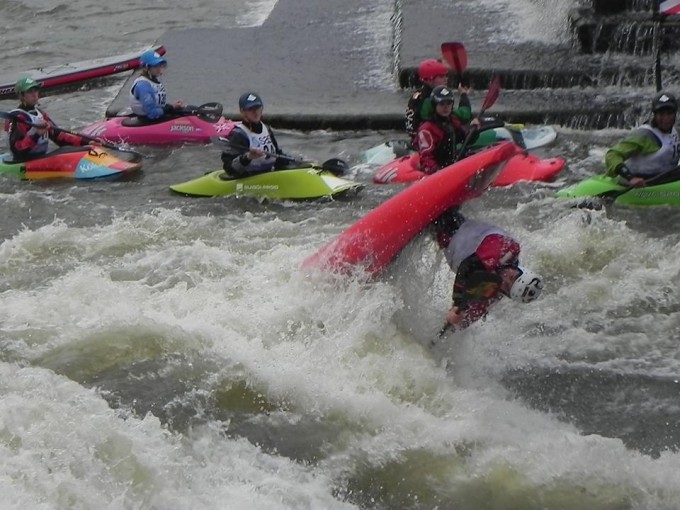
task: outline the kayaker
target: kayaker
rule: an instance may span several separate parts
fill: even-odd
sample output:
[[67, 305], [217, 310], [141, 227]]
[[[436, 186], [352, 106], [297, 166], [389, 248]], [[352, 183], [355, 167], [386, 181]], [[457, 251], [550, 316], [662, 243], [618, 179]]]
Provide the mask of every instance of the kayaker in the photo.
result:
[[262, 120], [263, 108], [263, 102], [260, 96], [254, 92], [246, 92], [239, 97], [239, 108], [242, 119], [226, 137], [228, 148], [222, 153], [221, 157], [227, 178], [238, 178], [284, 168], [288, 165], [286, 160], [275, 156], [282, 153], [272, 131]]
[[19, 106], [9, 112], [17, 119], [8, 121], [6, 129], [9, 133], [9, 147], [15, 162], [21, 162], [41, 157], [48, 153], [49, 139], [60, 146], [68, 145], [77, 146], [88, 145], [89, 141], [70, 133], [60, 130], [46, 113], [37, 107], [40, 97], [40, 83], [28, 77], [18, 79], [15, 86], [15, 91], [20, 101]]
[[[661, 92], [652, 99], [652, 115], [649, 123], [644, 124], [633, 130], [631, 134], [608, 150], [605, 155], [606, 174], [613, 177], [620, 176], [627, 185], [638, 187], [645, 185], [646, 180], [668, 172], [678, 166], [680, 158], [680, 133], [675, 125], [678, 105], [675, 95], [665, 92]], [[668, 182], [680, 178], [680, 173], [673, 172], [663, 177], [663, 182]], [[655, 179], [654, 184], [662, 184], [661, 180]]]
[[452, 89], [446, 86], [438, 86], [433, 89], [430, 98], [434, 108], [434, 112], [430, 119], [424, 121], [417, 130], [417, 145], [420, 156], [420, 170], [427, 174], [431, 174], [442, 168], [455, 162], [458, 155], [456, 147], [458, 143], [462, 143], [469, 134], [471, 136], [467, 143], [473, 143], [478, 137], [478, 128], [480, 124], [478, 119], [473, 119], [467, 129], [460, 118], [452, 113], [454, 101], [454, 93]]
[[[406, 108], [405, 123], [407, 134], [411, 137], [413, 148], [417, 150], [417, 132], [420, 125], [434, 114], [434, 107], [430, 99], [433, 88], [448, 84], [448, 75], [449, 69], [442, 63], [435, 59], [427, 59], [420, 63], [417, 69], [417, 74], [420, 84], [416, 91], [410, 97]], [[460, 98], [459, 106], [454, 113], [460, 118], [461, 122], [466, 123], [472, 119], [471, 106], [468, 96], [469, 88], [461, 83], [458, 87]]]
[[185, 106], [184, 101], [178, 100], [171, 104], [167, 104], [167, 96], [165, 86], [160, 82], [160, 78], [167, 66], [167, 62], [163, 57], [153, 50], [149, 50], [140, 55], [141, 73], [134, 81], [130, 90], [130, 106], [133, 114], [153, 120], [181, 111]]
[[533, 301], [539, 297], [543, 288], [542, 278], [534, 272], [519, 265], [520, 244], [505, 231], [493, 225], [475, 220], [468, 220], [455, 208], [451, 208], [434, 221], [433, 227], [437, 244], [444, 251], [447, 262], [456, 275], [453, 287], [453, 303], [446, 317], [447, 323], [457, 329], [464, 329], [476, 321], [485, 317], [490, 306], [506, 296], [516, 301], [527, 303]]

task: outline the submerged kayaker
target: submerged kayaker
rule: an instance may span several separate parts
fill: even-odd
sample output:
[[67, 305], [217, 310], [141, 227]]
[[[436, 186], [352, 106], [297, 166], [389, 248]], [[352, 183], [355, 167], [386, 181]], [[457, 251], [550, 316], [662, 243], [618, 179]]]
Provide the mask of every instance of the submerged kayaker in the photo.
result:
[[130, 90], [130, 106], [133, 114], [153, 120], [159, 119], [166, 115], [181, 111], [185, 106], [184, 101], [178, 100], [171, 104], [167, 104], [167, 96], [165, 86], [160, 82], [160, 78], [167, 66], [167, 62], [163, 57], [153, 50], [148, 50], [141, 55], [140, 62], [142, 70], [140, 75], [134, 81]]
[[504, 296], [523, 303], [531, 302], [539, 297], [543, 288], [542, 278], [535, 273], [519, 265], [520, 244], [507, 233], [494, 225], [464, 218], [457, 208], [452, 208], [440, 216], [433, 224], [437, 245], [444, 250], [447, 262], [456, 275], [453, 287], [453, 304], [446, 317], [449, 326], [459, 329], [464, 329], [474, 322], [485, 317], [490, 306], [499, 301]]
[[282, 153], [271, 129], [262, 121], [263, 105], [261, 97], [256, 92], [246, 92], [239, 97], [239, 108], [242, 119], [226, 137], [228, 148], [222, 152], [221, 158], [227, 178], [238, 178], [287, 167], [287, 160], [276, 156]]
[[433, 89], [430, 99], [434, 107], [434, 112], [430, 119], [423, 122], [418, 129], [417, 138], [417, 145], [420, 156], [420, 170], [427, 174], [431, 174], [442, 168], [455, 162], [458, 156], [457, 144], [462, 142], [470, 135], [469, 143], [473, 143], [478, 136], [479, 119], [473, 119], [467, 129], [460, 118], [452, 112], [454, 101], [454, 93], [452, 89], [446, 86], [438, 86]]
[[[434, 115], [434, 106], [431, 101], [431, 94], [434, 88], [448, 84], [448, 75], [449, 69], [442, 63], [435, 59], [427, 59], [420, 63], [417, 69], [417, 74], [420, 84], [416, 91], [410, 97], [406, 108], [405, 125], [407, 133], [411, 138], [413, 147], [417, 149], [417, 135], [418, 129], [423, 122]], [[458, 87], [460, 98], [459, 106], [454, 113], [458, 116], [462, 123], [468, 123], [471, 119], [471, 105], [468, 97], [469, 87], [460, 83]]]
[[79, 136], [60, 130], [46, 113], [37, 107], [40, 97], [40, 83], [28, 77], [18, 79], [15, 86], [15, 91], [20, 101], [19, 106], [10, 111], [14, 119], [7, 122], [6, 129], [9, 133], [9, 147], [15, 162], [21, 162], [41, 157], [48, 153], [49, 139], [60, 146], [69, 145], [78, 146], [88, 145], [88, 141]]
[[[680, 133], [675, 125], [678, 106], [675, 96], [669, 93], [661, 92], [655, 96], [652, 102], [652, 114], [650, 122], [642, 125], [637, 128], [628, 136], [607, 151], [605, 155], [606, 174], [613, 177], [620, 176], [627, 185], [638, 187], [645, 185], [646, 180], [662, 174], [669, 174], [663, 177], [663, 182], [680, 179], [680, 173], [672, 172], [678, 165], [680, 158]], [[661, 184], [661, 180], [655, 179], [654, 184]]]

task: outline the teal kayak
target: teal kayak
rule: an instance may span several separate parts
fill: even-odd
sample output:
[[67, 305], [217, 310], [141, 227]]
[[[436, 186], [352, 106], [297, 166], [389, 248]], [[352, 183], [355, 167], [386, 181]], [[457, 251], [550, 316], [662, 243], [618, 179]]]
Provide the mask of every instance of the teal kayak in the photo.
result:
[[580, 198], [601, 199], [608, 200], [615, 204], [631, 206], [680, 206], [680, 180], [668, 182], [657, 185], [650, 185], [638, 188], [632, 188], [625, 192], [628, 188], [619, 184], [617, 178], [597, 175], [558, 191], [555, 195], [559, 198], [573, 199]]
[[[545, 146], [555, 141], [557, 134], [556, 129], [549, 125], [526, 127], [520, 125], [506, 124], [505, 126], [481, 131], [475, 143], [471, 144], [469, 148], [473, 152], [500, 141], [512, 141], [521, 147], [530, 150]], [[357, 163], [379, 166], [383, 166], [395, 159], [409, 154], [413, 151], [409, 140], [396, 139], [388, 141], [364, 151], [357, 159]]]
[[329, 171], [312, 166], [304, 168], [272, 171], [244, 178], [230, 179], [225, 179], [226, 173], [222, 170], [213, 171], [190, 181], [170, 186], [171, 191], [190, 196], [202, 196], [209, 197], [231, 195], [250, 195], [263, 197], [271, 199], [294, 200], [316, 199], [327, 197], [333, 197], [351, 192], [357, 192], [364, 186], [357, 182], [338, 177]]

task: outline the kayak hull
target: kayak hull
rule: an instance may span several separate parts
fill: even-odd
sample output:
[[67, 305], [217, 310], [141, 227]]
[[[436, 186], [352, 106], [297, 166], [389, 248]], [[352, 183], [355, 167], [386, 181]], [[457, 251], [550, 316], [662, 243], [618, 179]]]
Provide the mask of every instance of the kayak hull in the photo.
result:
[[210, 137], [228, 135], [235, 126], [234, 122], [221, 117], [217, 123], [206, 122], [195, 116], [181, 116], [158, 122], [146, 123], [140, 123], [138, 117], [121, 116], [99, 121], [84, 128], [81, 133], [91, 137], [101, 138], [112, 143], [125, 143], [135, 145], [167, 145], [191, 143], [204, 144], [210, 143]]
[[363, 188], [362, 184], [341, 178], [319, 168], [307, 167], [308, 168], [272, 171], [244, 178], [226, 180], [222, 178], [226, 175], [224, 170], [213, 171], [190, 181], [170, 186], [171, 190], [184, 195], [209, 197], [235, 195], [240, 196], [248, 195], [283, 200], [305, 200], [332, 197], [349, 192], [356, 192]]
[[[512, 156], [491, 186], [497, 187], [511, 185], [521, 181], [527, 181], [550, 182], [565, 167], [565, 159], [558, 158], [543, 159], [531, 154], [521, 153]], [[428, 175], [418, 169], [420, 160], [419, 154], [415, 153], [396, 160], [380, 168], [375, 172], [373, 180], [376, 184], [408, 183], [419, 180]]]
[[[144, 50], [106, 58], [94, 59], [62, 65], [43, 67], [14, 75], [10, 77], [0, 77], [0, 99], [10, 99], [16, 96], [14, 89], [17, 76], [23, 76], [30, 77], [42, 84], [43, 91], [71, 85], [85, 81], [136, 69], [139, 67], [139, 59]], [[162, 56], [166, 50], [162, 45], [151, 48]]]
[[332, 241], [304, 260], [302, 268], [314, 268], [342, 274], [354, 274], [357, 269], [363, 270], [369, 279], [379, 275], [411, 240], [446, 210], [481, 195], [498, 175], [506, 161], [520, 149], [510, 142], [502, 142], [445, 168], [428, 178], [420, 180], [386, 201], [348, 228]]
[[[680, 207], [680, 179], [672, 182], [632, 189], [612, 200], [613, 204], [642, 207], [659, 206], [667, 206]], [[608, 193], [614, 193], [625, 190], [625, 186], [618, 185], [618, 179], [601, 175], [592, 177], [556, 192], [556, 197], [566, 199], [593, 198]]]
[[109, 179], [122, 177], [140, 170], [142, 164], [118, 159], [102, 149], [97, 147], [70, 147], [59, 149], [41, 158], [19, 163], [12, 162], [10, 154], [0, 154], [0, 173], [14, 175], [25, 180], [69, 179], [84, 180]]
[[[555, 141], [557, 134], [556, 130], [551, 126], [520, 127], [521, 125], [508, 125], [502, 127], [481, 131], [477, 140], [468, 148], [475, 151], [500, 141], [512, 141], [524, 149], [531, 150], [548, 145]], [[375, 166], [385, 165], [396, 159], [412, 153], [409, 140], [391, 140], [362, 152], [358, 162]]]

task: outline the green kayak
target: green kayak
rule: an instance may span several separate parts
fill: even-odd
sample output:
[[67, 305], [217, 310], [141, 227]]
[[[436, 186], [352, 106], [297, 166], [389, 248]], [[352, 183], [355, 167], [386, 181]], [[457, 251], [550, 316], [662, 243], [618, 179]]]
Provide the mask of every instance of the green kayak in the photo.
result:
[[680, 180], [672, 181], [657, 185], [650, 185], [638, 188], [632, 188], [625, 192], [628, 188], [619, 184], [617, 178], [598, 175], [558, 191], [555, 195], [560, 198], [574, 199], [579, 198], [601, 199], [616, 204], [632, 206], [680, 206]]
[[229, 195], [249, 195], [265, 197], [272, 199], [295, 200], [314, 199], [326, 197], [331, 197], [350, 192], [357, 192], [364, 186], [360, 183], [338, 177], [326, 170], [316, 167], [305, 167], [307, 168], [280, 170], [264, 173], [245, 178], [231, 179], [224, 179], [225, 174], [224, 170], [217, 170], [190, 181], [170, 186], [171, 190], [184, 195], [209, 197]]

